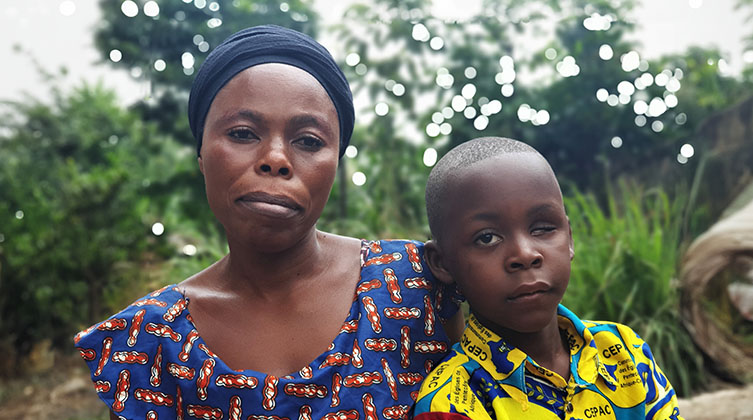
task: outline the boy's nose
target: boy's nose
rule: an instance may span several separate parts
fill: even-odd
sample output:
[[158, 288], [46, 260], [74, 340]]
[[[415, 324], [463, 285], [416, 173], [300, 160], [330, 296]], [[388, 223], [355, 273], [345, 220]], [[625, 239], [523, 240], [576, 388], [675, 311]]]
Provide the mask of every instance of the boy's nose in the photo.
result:
[[510, 272], [541, 267], [543, 260], [543, 256], [533, 245], [529, 240], [518, 240], [510, 244], [512, 248], [505, 261], [505, 269]]

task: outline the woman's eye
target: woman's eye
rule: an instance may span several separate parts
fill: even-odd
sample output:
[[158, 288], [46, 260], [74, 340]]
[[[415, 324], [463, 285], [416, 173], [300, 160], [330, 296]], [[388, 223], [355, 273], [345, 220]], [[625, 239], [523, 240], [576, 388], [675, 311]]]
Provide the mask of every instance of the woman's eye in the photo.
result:
[[233, 140], [238, 141], [247, 141], [252, 140], [257, 138], [254, 132], [247, 128], [237, 128], [230, 130], [229, 135]]
[[324, 142], [319, 139], [315, 137], [307, 136], [308, 137], [303, 137], [296, 141], [300, 145], [307, 149], [316, 150], [320, 149], [324, 146]]
[[501, 241], [501, 237], [495, 234], [491, 233], [483, 233], [475, 238], [475, 243], [484, 246], [488, 246], [493, 245], [500, 241]]

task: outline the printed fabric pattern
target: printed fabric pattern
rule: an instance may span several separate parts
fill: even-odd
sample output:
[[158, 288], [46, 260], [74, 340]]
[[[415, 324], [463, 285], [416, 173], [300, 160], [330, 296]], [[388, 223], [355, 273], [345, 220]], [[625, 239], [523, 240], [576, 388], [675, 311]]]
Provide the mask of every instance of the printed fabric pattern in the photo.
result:
[[423, 245], [419, 242], [391, 240], [387, 241], [362, 242], [361, 272], [350, 311], [329, 349], [297, 373], [279, 377], [249, 370], [237, 371], [230, 369], [203, 341], [191, 320], [189, 300], [172, 284], [144, 297], [114, 316], [79, 333], [74, 341], [90, 370], [95, 389], [113, 413], [125, 419], [324, 419], [339, 420], [404, 418], [416, 398], [420, 382], [450, 350], [448, 339], [439, 319], [449, 319], [458, 309], [459, 297], [434, 279], [423, 261]]
[[483, 326], [472, 314], [460, 343], [454, 346], [449, 356], [427, 378], [422, 386], [413, 413], [416, 420], [513, 419], [633, 420], [637, 419], [658, 420], [681, 420], [674, 390], [656, 363], [648, 345], [629, 327], [615, 323], [582, 321], [561, 304], [558, 309], [559, 329], [565, 331], [570, 349], [570, 378], [567, 382], [560, 375], [537, 364], [522, 351], [506, 344], [502, 338]]

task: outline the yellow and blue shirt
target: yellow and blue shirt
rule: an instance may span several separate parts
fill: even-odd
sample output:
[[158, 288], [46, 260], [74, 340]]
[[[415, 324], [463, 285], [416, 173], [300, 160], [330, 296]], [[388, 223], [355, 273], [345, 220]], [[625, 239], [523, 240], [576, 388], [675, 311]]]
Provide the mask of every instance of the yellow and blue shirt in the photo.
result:
[[570, 347], [570, 378], [566, 381], [558, 374], [539, 365], [522, 351], [507, 344], [501, 337], [485, 327], [472, 315], [460, 343], [456, 344], [450, 354], [426, 379], [421, 387], [414, 411], [415, 420], [464, 419], [548, 419], [619, 420], [632, 419], [681, 420], [675, 393], [669, 382], [656, 363], [648, 345], [629, 327], [615, 323], [583, 321], [561, 304], [558, 309], [559, 329], [564, 332]]

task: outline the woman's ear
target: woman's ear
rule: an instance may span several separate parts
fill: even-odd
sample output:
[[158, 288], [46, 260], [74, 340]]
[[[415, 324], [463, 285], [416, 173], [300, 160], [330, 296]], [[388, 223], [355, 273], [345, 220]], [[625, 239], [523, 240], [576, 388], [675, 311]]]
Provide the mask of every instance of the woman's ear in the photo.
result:
[[424, 257], [433, 275], [441, 282], [449, 285], [454, 284], [452, 277], [445, 266], [444, 259], [441, 249], [435, 240], [431, 240], [425, 243], [425, 252]]
[[198, 156], [197, 159], [199, 167], [201, 173], [204, 174], [203, 162], [201, 156]]

